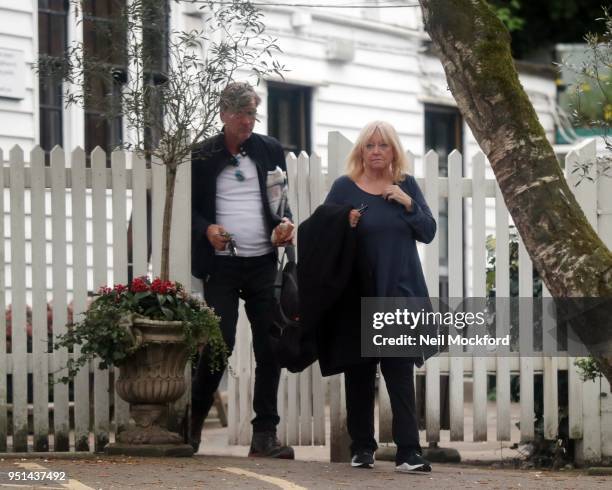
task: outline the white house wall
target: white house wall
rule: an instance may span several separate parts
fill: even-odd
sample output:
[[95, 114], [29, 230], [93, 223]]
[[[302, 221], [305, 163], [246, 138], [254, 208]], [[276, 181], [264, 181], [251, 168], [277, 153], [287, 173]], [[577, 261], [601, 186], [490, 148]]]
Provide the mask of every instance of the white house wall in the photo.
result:
[[25, 91], [25, 98], [20, 100], [0, 97], [0, 148], [6, 152], [11, 147], [18, 144], [28, 151], [38, 139], [37, 85], [31, 67], [34, 60], [37, 55], [37, 29], [36, 16], [32, 14], [37, 10], [37, 0], [0, 0], [0, 48], [22, 51], [26, 66], [24, 79]]
[[[354, 139], [365, 123], [374, 119], [388, 120], [397, 128], [405, 148], [415, 155], [415, 173], [420, 176], [424, 146], [424, 104], [431, 103], [454, 106], [439, 60], [426, 52], [422, 42], [428, 38], [423, 31], [419, 9], [363, 9], [347, 10], [311, 8], [302, 9], [273, 6], [264, 8], [264, 20], [268, 33], [276, 37], [283, 52], [277, 56], [289, 71], [285, 75], [285, 82], [312, 87], [311, 127], [312, 147], [322, 158], [324, 167], [327, 163], [327, 139], [329, 131], [340, 131], [350, 139]], [[0, 0], [0, 47], [23, 51], [26, 65], [25, 75], [26, 97], [22, 100], [0, 99], [0, 148], [6, 153], [15, 144], [20, 144], [27, 153], [38, 140], [37, 84], [31, 68], [37, 54], [37, 2], [33, 0]], [[552, 114], [556, 88], [552, 79], [521, 73], [521, 80], [551, 141], [554, 135], [554, 122]], [[64, 143], [69, 149], [82, 144], [82, 112], [74, 110], [65, 115]], [[187, 4], [172, 4], [173, 11], [172, 26], [176, 29], [192, 29], [202, 24]], [[347, 62], [327, 60], [328, 43], [335, 39], [351, 41], [354, 47], [354, 59]], [[478, 147], [469, 129], [465, 125], [463, 146], [466, 174], [471, 175], [470, 162]], [[257, 89], [262, 96], [261, 119], [255, 129], [260, 132], [267, 132], [266, 96], [267, 89], [264, 82]], [[471, 249], [470, 208], [466, 212], [466, 251]], [[494, 212], [491, 207], [487, 212], [487, 231], [493, 233]], [[469, 289], [471, 264], [469, 252], [466, 257], [466, 276]], [[73, 40], [76, 36], [71, 15], [69, 22], [69, 36]], [[297, 15], [303, 22], [299, 28], [293, 27]]]

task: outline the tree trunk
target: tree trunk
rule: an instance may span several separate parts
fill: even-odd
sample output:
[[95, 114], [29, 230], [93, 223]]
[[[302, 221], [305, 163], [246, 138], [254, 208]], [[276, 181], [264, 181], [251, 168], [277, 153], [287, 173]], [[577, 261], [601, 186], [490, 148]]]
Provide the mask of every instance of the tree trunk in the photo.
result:
[[[449, 87], [463, 116], [490, 162], [510, 213], [537, 270], [554, 298], [579, 297], [608, 298], [612, 297], [612, 254], [591, 227], [569, 188], [550, 144], [531, 104], [519, 81], [510, 50], [510, 36], [501, 21], [483, 0], [419, 0], [423, 12], [425, 25], [443, 65]], [[599, 363], [605, 376], [612, 382], [612, 333], [609, 316], [602, 316], [600, 308], [595, 314], [591, 312], [581, 316], [582, 321], [572, 323], [572, 327]], [[588, 321], [595, 318], [604, 324]]]
[[166, 172], [166, 191], [163, 215], [162, 234], [160, 279], [164, 281], [169, 280], [169, 259], [173, 202], [176, 177], [177, 169], [177, 165], [170, 162], [165, 162]]

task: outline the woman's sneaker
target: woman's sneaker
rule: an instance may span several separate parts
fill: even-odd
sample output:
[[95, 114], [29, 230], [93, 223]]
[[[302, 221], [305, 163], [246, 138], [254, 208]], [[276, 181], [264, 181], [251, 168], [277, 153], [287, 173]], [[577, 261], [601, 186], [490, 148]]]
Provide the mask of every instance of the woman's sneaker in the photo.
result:
[[416, 452], [412, 452], [406, 457], [401, 460], [396, 462], [396, 466], [395, 471], [403, 473], [420, 472], [431, 472], [432, 469], [430, 463], [426, 460], [419, 454]]
[[375, 459], [374, 460], [374, 455], [373, 451], [369, 450], [362, 450], [353, 455], [351, 462], [351, 467], [362, 468], [373, 468]]

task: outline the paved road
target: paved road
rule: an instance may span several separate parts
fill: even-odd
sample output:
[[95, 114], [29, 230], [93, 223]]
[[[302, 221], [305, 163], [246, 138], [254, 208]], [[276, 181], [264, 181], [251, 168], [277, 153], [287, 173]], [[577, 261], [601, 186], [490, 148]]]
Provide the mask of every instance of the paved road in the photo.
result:
[[[414, 487], [421, 489], [469, 489], [482, 488], [505, 489], [509, 488], [546, 489], [571, 489], [612, 488], [612, 477], [587, 476], [579, 471], [557, 472], [495, 469], [454, 465], [436, 465], [431, 474], [397, 474], [393, 472], [393, 464], [389, 462], [377, 462], [374, 470], [354, 469], [345, 464], [334, 464], [311, 461], [277, 461], [230, 457], [197, 456], [193, 458], [177, 459], [106, 457], [79, 460], [49, 459], [0, 459], [0, 489], [11, 488], [19, 489], [34, 488], [83, 490], [94, 489], [122, 489], [126, 488], [149, 489], [273, 489], [293, 490], [310, 489], [402, 489]], [[51, 481], [36, 483], [9, 481], [7, 472], [17, 472], [41, 476], [46, 471], [65, 472], [69, 479], [64, 481]]]

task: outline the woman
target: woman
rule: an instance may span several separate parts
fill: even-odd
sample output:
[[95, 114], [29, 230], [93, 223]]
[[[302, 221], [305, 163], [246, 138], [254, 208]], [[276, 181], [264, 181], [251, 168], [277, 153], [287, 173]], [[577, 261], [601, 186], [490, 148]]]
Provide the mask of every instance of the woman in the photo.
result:
[[[387, 122], [375, 121], [367, 125], [361, 132], [349, 155], [347, 163], [347, 174], [334, 182], [325, 203], [350, 204], [353, 208], [348, 215], [349, 224], [357, 231], [357, 248], [361, 261], [366, 263], [374, 283], [371, 288], [377, 297], [428, 297], [428, 292], [417, 252], [416, 241], [429, 243], [435, 235], [436, 223], [414, 178], [407, 174], [407, 160], [395, 129]], [[431, 466], [421, 455], [415, 404], [413, 376], [415, 358], [396, 358], [387, 357], [379, 359], [389, 394], [393, 416], [392, 429], [393, 438], [397, 446], [396, 472], [431, 471]], [[376, 362], [356, 364], [345, 369], [345, 378], [348, 433], [351, 437], [352, 467], [371, 468], [374, 463], [374, 453], [377, 447], [374, 437], [374, 411]]]

